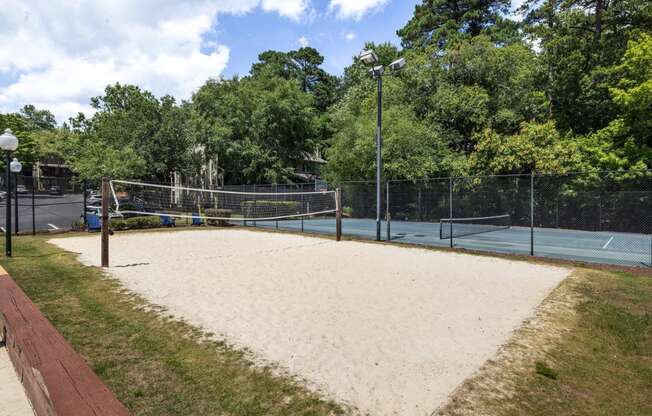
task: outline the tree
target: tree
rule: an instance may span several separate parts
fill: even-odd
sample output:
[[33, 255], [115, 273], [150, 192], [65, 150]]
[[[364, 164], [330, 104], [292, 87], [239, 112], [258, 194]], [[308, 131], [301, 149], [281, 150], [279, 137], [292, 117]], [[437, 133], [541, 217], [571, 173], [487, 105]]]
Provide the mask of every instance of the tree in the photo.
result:
[[[24, 171], [29, 170], [37, 158], [35, 141], [32, 135], [28, 129], [28, 126], [24, 118], [19, 114], [0, 114], [0, 134], [2, 134], [7, 128], [12, 130], [12, 133], [19, 139], [19, 145], [13, 156], [17, 158], [24, 166]], [[5, 166], [5, 157], [0, 157], [0, 166]]]
[[489, 27], [502, 22], [501, 14], [507, 14], [510, 4], [510, 0], [424, 0], [422, 4], [415, 6], [414, 16], [404, 27], [396, 32], [402, 41], [402, 45], [406, 48], [420, 48], [432, 45], [442, 50], [452, 41], [458, 38], [465, 38], [479, 36]]
[[56, 127], [56, 121], [54, 115], [48, 110], [39, 110], [33, 105], [29, 104], [24, 106], [20, 111], [20, 116], [24, 119], [26, 123], [25, 127], [28, 131], [51, 130]]
[[476, 148], [470, 159], [470, 165], [473, 172], [480, 174], [521, 174], [534, 172], [541, 173], [564, 173], [577, 170], [581, 165], [581, 157], [573, 140], [560, 136], [553, 122], [550, 121], [542, 124], [534, 123], [523, 123], [519, 132], [512, 135], [502, 135], [490, 129], [486, 129], [478, 135]]
[[[131, 173], [147, 179], [168, 182], [173, 172], [182, 172], [186, 167], [192, 148], [186, 126], [187, 115], [185, 110], [176, 105], [174, 98], [167, 96], [158, 99], [148, 91], [143, 91], [136, 86], [116, 84], [107, 86], [104, 95], [92, 98], [90, 103], [96, 112], [90, 120], [81, 119], [72, 124], [79, 124], [85, 138], [82, 143], [90, 146], [91, 155], [99, 153], [99, 149], [104, 148], [108, 153], [139, 161], [128, 164], [138, 168]], [[145, 170], [140, 170], [143, 165]], [[82, 162], [78, 160], [76, 165]]]
[[207, 159], [218, 159], [220, 168], [224, 169], [226, 183], [262, 183], [292, 181], [296, 162], [315, 149], [317, 136], [316, 117], [312, 96], [304, 92], [294, 80], [288, 80], [268, 73], [241, 79], [235, 78], [228, 80], [210, 80], [193, 95], [192, 112], [192, 129], [195, 142], [203, 147]]

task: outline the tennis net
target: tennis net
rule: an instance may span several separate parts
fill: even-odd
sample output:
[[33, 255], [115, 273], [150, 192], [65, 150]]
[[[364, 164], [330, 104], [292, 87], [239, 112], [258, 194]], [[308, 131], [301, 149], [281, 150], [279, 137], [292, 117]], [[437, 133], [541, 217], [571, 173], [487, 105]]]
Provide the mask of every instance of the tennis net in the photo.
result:
[[332, 191], [308, 192], [243, 192], [214, 189], [193, 188], [117, 180], [112, 180], [110, 184], [115, 212], [119, 214], [178, 217], [176, 218], [202, 218], [210, 220], [256, 220], [260, 221], [298, 218], [337, 212], [336, 193]]
[[511, 216], [508, 214], [493, 216], [469, 218], [445, 218], [440, 220], [440, 239], [446, 239], [464, 237], [483, 233], [496, 231], [510, 228], [511, 224]]

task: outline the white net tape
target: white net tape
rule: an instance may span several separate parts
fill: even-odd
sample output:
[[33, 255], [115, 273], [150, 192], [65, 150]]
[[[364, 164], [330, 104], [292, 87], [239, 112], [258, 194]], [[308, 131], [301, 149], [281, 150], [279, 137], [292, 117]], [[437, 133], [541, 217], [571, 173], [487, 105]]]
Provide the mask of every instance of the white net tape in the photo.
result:
[[121, 214], [176, 217], [181, 218], [202, 218], [216, 220], [256, 220], [261, 221], [303, 217], [333, 213], [337, 211], [335, 191], [311, 192], [243, 192], [193, 188], [126, 181], [112, 180], [111, 188], [115, 212]]

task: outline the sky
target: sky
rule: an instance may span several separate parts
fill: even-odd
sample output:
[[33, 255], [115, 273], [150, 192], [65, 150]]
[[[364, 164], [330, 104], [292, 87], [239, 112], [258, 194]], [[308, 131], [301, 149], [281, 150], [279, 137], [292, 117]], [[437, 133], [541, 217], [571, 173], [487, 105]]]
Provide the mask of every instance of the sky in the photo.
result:
[[28, 103], [52, 111], [60, 123], [79, 112], [92, 114], [89, 97], [101, 95], [106, 85], [118, 82], [135, 84], [158, 95], [170, 94], [179, 100], [188, 99], [207, 79], [247, 74], [260, 53], [266, 50], [290, 51], [308, 45], [317, 48], [325, 57], [324, 69], [338, 76], [367, 41], [400, 43], [395, 31], [410, 19], [418, 0], [96, 0], [0, 0], [0, 113], [15, 112]]

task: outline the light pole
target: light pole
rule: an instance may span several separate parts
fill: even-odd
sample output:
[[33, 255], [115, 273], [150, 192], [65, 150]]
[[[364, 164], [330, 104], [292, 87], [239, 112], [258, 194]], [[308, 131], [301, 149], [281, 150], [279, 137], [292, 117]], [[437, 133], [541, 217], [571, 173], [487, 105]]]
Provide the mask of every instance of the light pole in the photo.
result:
[[15, 206], [14, 217], [14, 221], [15, 235], [18, 235], [19, 231], [19, 219], [18, 212], [19, 198], [17, 189], [18, 183], [18, 175], [22, 169], [22, 164], [14, 157], [10, 165], [10, 171], [14, 174], [15, 180], [14, 188], [15, 190], [15, 201], [14, 208]]
[[[376, 53], [371, 49], [362, 51], [359, 56], [359, 60], [365, 65], [371, 67], [369, 72], [373, 77], [377, 79], [377, 118], [376, 141], [376, 240], [380, 242], [381, 238], [382, 204], [382, 168], [383, 170], [382, 151], [382, 79], [385, 74], [385, 68], [380, 62]], [[404, 58], [400, 58], [389, 65], [392, 73], [396, 73], [405, 67], [406, 63]]]
[[18, 148], [18, 139], [12, 132], [10, 129], [6, 129], [4, 133], [0, 137], [0, 147], [6, 154], [6, 186], [7, 190], [6, 211], [5, 237], [6, 241], [5, 246], [5, 253], [7, 257], [11, 257], [12, 253], [11, 240], [11, 175], [11, 154]]

